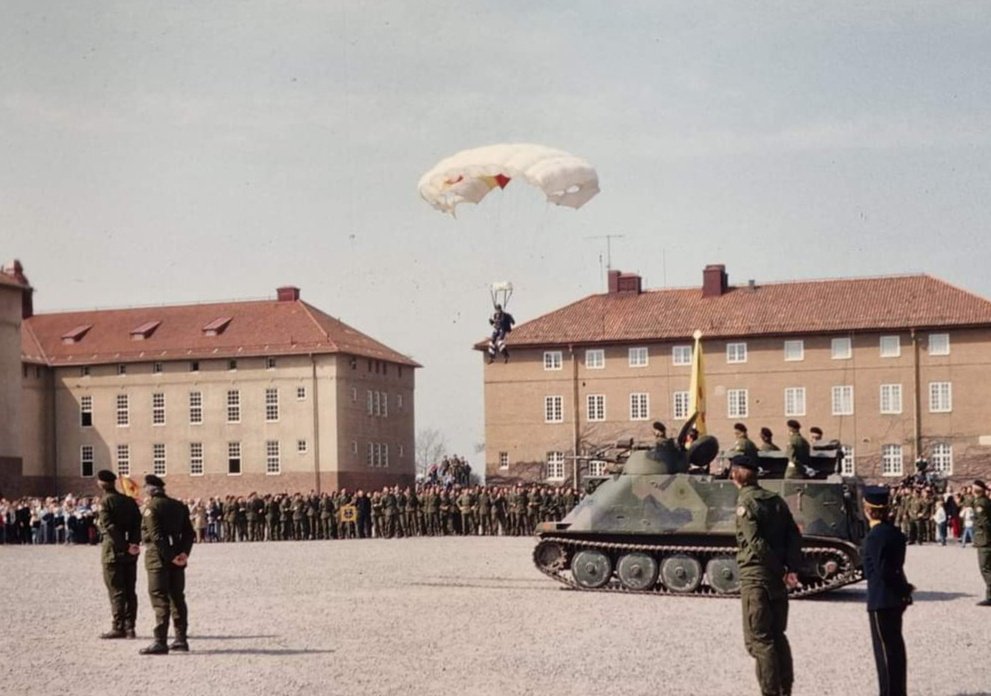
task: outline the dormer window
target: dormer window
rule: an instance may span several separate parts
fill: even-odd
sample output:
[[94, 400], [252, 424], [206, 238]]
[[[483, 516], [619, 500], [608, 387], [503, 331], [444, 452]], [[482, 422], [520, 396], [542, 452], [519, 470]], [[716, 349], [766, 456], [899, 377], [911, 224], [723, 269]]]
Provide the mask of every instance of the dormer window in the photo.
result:
[[70, 345], [80, 342], [82, 339], [92, 327], [91, 323], [83, 325], [79, 325], [62, 335], [61, 339], [63, 344]]
[[218, 336], [224, 332], [232, 319], [231, 317], [219, 317], [202, 327], [202, 331], [205, 336]]
[[130, 335], [131, 340], [137, 341], [149, 339], [162, 321], [157, 320], [156, 320], [146, 322], [131, 330]]

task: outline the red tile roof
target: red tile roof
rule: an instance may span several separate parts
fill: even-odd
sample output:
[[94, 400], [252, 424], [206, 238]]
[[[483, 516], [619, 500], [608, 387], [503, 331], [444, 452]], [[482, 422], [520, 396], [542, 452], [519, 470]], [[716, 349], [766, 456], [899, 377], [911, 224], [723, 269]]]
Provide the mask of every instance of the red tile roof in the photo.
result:
[[[991, 325], [991, 301], [927, 275], [782, 282], [730, 287], [720, 296], [703, 298], [701, 288], [653, 290], [640, 293], [623, 292], [593, 295], [520, 325], [509, 335], [510, 346], [608, 343], [689, 339], [696, 328], [709, 338], [836, 333], [917, 328], [924, 329]], [[481, 341], [475, 348], [482, 348], [487, 344]]]
[[[42, 361], [51, 365], [112, 363], [157, 360], [199, 359], [233, 357], [344, 353], [420, 368], [420, 364], [300, 300], [290, 301], [265, 300], [173, 306], [83, 311], [33, 315], [22, 323], [22, 354], [25, 361]], [[218, 335], [207, 337], [202, 328], [219, 317], [231, 317], [230, 325]], [[135, 327], [153, 321], [161, 322], [145, 340], [135, 342], [130, 336]], [[63, 342], [62, 335], [86, 323], [93, 326], [75, 343]]]

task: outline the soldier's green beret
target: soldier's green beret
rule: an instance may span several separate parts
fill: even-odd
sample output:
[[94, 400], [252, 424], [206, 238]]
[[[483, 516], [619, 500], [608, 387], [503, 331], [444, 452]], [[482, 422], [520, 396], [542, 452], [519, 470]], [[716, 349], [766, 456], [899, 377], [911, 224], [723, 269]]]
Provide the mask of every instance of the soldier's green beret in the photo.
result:
[[112, 470], [103, 469], [97, 472], [97, 477], [99, 481], [111, 483], [115, 481], [117, 477]]
[[165, 483], [163, 479], [153, 474], [149, 474], [145, 476], [145, 484], [149, 486], [153, 486], [161, 488], [165, 488]]
[[801, 428], [801, 424], [796, 420], [791, 419], [793, 420], [788, 420], [786, 423], [787, 427], [792, 429], [796, 429], [796, 430]]

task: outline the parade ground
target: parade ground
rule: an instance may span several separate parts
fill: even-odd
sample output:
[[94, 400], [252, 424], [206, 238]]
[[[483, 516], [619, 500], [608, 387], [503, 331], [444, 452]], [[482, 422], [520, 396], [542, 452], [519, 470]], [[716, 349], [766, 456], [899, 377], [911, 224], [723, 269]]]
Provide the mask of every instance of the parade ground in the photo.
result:
[[[531, 563], [532, 538], [442, 538], [197, 545], [187, 576], [191, 653], [140, 657], [137, 650], [150, 642], [152, 622], [143, 567], [139, 572], [138, 640], [100, 641], [96, 635], [110, 628], [109, 606], [101, 575], [98, 547], [0, 546], [1, 631], [0, 692], [6, 696], [61, 693], [170, 695], [185, 694], [415, 694], [419, 695], [524, 694], [699, 694], [732, 696], [758, 693], [752, 660], [743, 649], [739, 600], [659, 597], [569, 591], [538, 572]], [[905, 573], [919, 589], [905, 620], [910, 694], [945, 696], [991, 694], [991, 610], [974, 606], [983, 589], [973, 548], [909, 547]], [[859, 696], [877, 693], [862, 583], [821, 598], [792, 601], [788, 633], [795, 658], [795, 694]]]

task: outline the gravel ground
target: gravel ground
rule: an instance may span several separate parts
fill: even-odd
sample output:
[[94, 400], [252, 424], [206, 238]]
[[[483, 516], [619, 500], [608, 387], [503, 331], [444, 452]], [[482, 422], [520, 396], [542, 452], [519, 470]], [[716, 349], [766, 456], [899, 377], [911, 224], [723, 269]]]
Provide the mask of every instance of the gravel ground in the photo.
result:
[[[139, 572], [139, 641], [99, 641], [95, 635], [109, 628], [109, 605], [103, 588], [97, 547], [0, 547], [0, 617], [0, 694], [211, 694], [415, 694], [419, 695], [520, 694], [758, 694], [752, 661], [743, 649], [738, 600], [609, 595], [565, 590], [531, 566], [533, 540], [516, 538], [428, 538], [401, 540], [206, 545], [195, 547], [187, 577], [192, 653], [141, 657], [136, 650], [150, 642], [151, 616], [143, 567]], [[919, 590], [906, 619], [910, 694], [991, 694], [991, 610], [973, 606], [983, 589], [973, 549], [910, 546], [906, 571]], [[820, 599], [792, 601], [789, 634], [796, 662], [795, 694], [856, 696], [877, 693], [862, 583]]]

